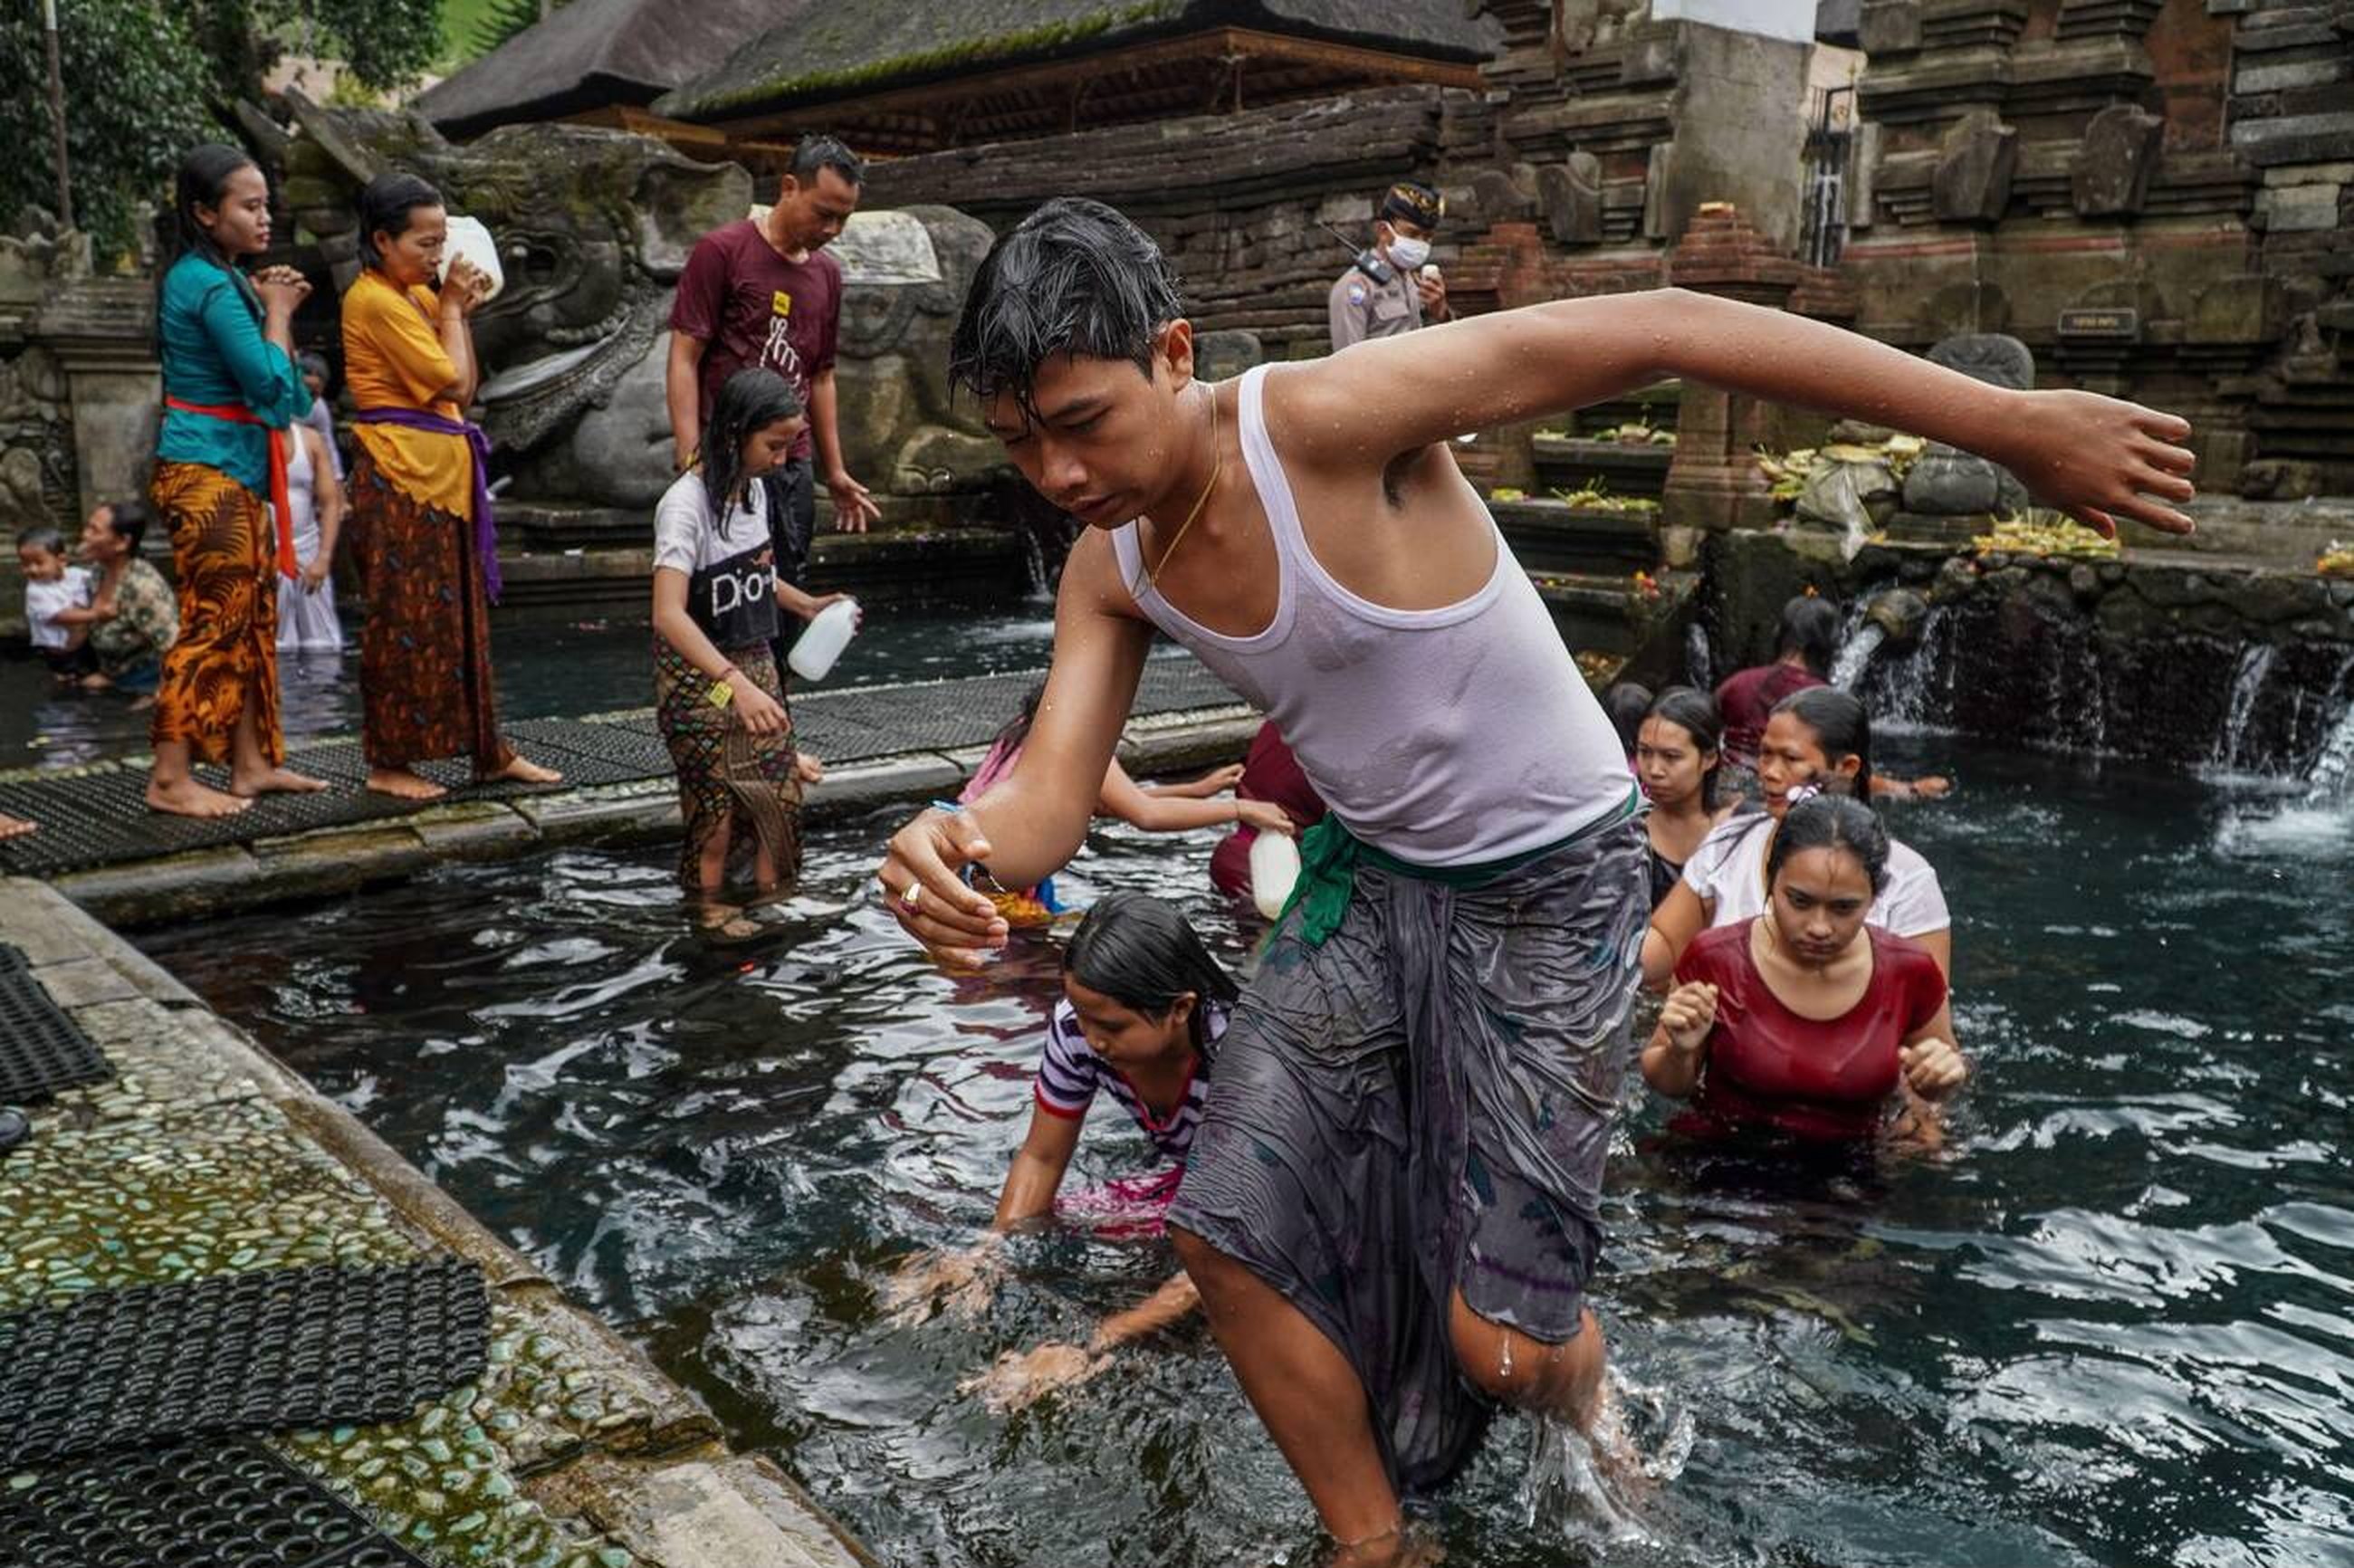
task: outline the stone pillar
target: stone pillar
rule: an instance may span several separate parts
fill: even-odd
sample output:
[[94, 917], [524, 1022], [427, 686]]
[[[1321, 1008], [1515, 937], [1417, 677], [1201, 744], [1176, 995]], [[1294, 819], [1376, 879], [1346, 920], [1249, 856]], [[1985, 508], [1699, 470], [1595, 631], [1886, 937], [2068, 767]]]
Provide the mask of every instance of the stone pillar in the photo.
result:
[[[1768, 489], [1754, 461], [1753, 448], [1767, 439], [1770, 403], [1691, 382], [1681, 392], [1677, 444], [1662, 497], [1662, 522], [1671, 526], [1715, 530], [1771, 526], [1776, 515]], [[1787, 308], [1803, 270], [1795, 259], [1782, 254], [1730, 203], [1713, 202], [1701, 206], [1683, 238], [1668, 256], [1669, 284], [1777, 308]]]
[[108, 500], [144, 493], [160, 417], [160, 369], [153, 347], [153, 283], [144, 278], [82, 277], [69, 280], [52, 291], [28, 323], [28, 338], [49, 350], [64, 375], [72, 412], [75, 465], [81, 514]]

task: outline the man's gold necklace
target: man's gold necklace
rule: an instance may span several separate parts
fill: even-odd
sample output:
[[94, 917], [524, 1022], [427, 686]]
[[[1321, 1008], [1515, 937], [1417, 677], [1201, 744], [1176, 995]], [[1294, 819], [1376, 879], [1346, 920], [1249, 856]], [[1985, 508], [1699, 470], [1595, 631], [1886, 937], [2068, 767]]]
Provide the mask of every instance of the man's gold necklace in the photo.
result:
[[1210, 393], [1212, 400], [1212, 436], [1214, 453], [1213, 473], [1206, 486], [1164, 551], [1158, 565], [1148, 568], [1144, 586], [1149, 589], [1157, 589], [1157, 579], [1194, 520], [1202, 514], [1222, 474], [1223, 449], [1218, 440], [1219, 418], [1215, 391]]

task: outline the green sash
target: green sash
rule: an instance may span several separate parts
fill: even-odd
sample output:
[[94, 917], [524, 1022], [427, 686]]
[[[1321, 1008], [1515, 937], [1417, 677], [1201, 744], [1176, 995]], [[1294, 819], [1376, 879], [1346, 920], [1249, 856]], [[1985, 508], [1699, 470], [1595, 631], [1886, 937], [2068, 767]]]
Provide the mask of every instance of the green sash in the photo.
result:
[[1639, 787], [1632, 787], [1623, 806], [1560, 840], [1496, 861], [1436, 868], [1406, 862], [1353, 836], [1335, 814], [1329, 814], [1300, 836], [1301, 873], [1276, 924], [1278, 928], [1295, 907], [1301, 909], [1300, 934], [1310, 946], [1320, 946], [1341, 926], [1352, 893], [1357, 868], [1362, 863], [1395, 874], [1458, 888], [1475, 888], [1631, 819], [1644, 803]]

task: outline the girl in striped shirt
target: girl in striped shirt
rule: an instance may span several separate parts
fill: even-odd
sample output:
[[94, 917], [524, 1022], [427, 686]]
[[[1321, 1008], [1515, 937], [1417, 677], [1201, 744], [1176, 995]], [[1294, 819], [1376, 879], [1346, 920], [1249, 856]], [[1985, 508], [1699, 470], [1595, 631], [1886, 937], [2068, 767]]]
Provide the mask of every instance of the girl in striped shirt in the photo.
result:
[[[1055, 1008], [1043, 1047], [1029, 1129], [1004, 1181], [991, 1227], [999, 1234], [1064, 1213], [1125, 1221], [1129, 1228], [1159, 1236], [1161, 1214], [1176, 1195], [1207, 1091], [1208, 1072], [1238, 989], [1175, 907], [1147, 895], [1119, 892], [1093, 904], [1063, 955], [1064, 998]], [[1026, 1352], [1010, 1351], [968, 1384], [1002, 1408], [1023, 1405], [1049, 1390], [1085, 1380], [1109, 1366], [1113, 1348], [1156, 1332], [1187, 1315], [1199, 1298], [1182, 1270], [1141, 1304], [1106, 1319], [1087, 1344], [1049, 1343]], [[1111, 1184], [1057, 1204], [1056, 1196], [1078, 1144], [1085, 1118], [1098, 1090], [1108, 1093], [1170, 1164], [1152, 1176]]]

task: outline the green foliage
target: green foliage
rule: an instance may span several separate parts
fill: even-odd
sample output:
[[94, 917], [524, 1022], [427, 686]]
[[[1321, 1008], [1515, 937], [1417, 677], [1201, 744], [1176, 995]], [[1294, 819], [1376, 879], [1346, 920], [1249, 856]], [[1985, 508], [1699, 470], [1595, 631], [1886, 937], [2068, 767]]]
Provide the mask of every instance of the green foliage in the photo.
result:
[[[228, 137], [215, 109], [235, 99], [259, 99], [265, 74], [286, 51], [340, 59], [363, 87], [381, 91], [413, 81], [439, 52], [438, 0], [59, 0], [60, 51], [76, 217], [104, 257], [131, 250], [146, 215], [167, 198], [171, 172], [188, 145]], [[22, 155], [0, 162], [0, 224], [16, 224], [27, 206], [54, 207], [55, 184], [41, 9], [37, 0], [12, 0], [0, 10], [0, 111]]]
[[[473, 56], [486, 55], [539, 21], [542, 14], [541, 0], [492, 0], [473, 22], [467, 41]], [[556, 0], [547, 6], [551, 12], [559, 6], [561, 0]]]
[[[207, 82], [182, 13], [134, 0], [72, 0], [60, 6], [60, 53], [76, 217], [104, 258], [134, 249], [137, 230], [169, 185], [171, 172], [186, 147], [221, 134], [205, 110]], [[55, 207], [56, 182], [41, 5], [17, 3], [0, 9], [0, 118], [16, 130], [10, 138], [19, 155], [0, 161], [0, 224], [17, 225], [27, 207]]]

